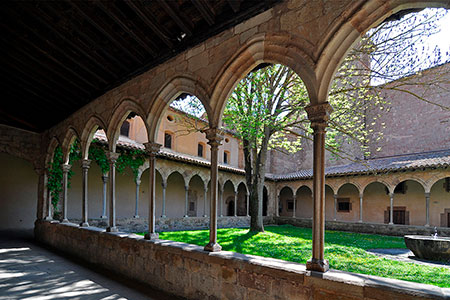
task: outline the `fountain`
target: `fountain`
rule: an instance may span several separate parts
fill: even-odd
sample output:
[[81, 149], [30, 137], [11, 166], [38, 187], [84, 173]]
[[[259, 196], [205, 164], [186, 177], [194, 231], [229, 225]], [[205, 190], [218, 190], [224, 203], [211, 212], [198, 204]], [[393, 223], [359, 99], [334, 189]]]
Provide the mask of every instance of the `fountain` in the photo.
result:
[[409, 235], [404, 236], [406, 246], [413, 252], [416, 257], [423, 259], [437, 261], [441, 261], [445, 262], [450, 263], [450, 237], [442, 237], [438, 236], [437, 232], [437, 228], [435, 226], [434, 232], [431, 236]]

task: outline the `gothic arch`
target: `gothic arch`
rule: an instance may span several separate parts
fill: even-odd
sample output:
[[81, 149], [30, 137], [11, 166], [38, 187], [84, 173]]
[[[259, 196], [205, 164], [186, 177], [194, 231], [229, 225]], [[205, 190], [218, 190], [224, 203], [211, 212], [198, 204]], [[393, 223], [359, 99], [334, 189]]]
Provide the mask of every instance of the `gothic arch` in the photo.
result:
[[52, 137], [49, 144], [48, 144], [45, 161], [45, 167], [48, 168], [50, 163], [53, 161], [54, 153], [57, 147], [61, 145], [61, 144], [57, 137], [53, 136], [55, 137]]
[[240, 80], [246, 76], [251, 70], [263, 62], [270, 63], [280, 63], [292, 69], [302, 80], [305, 83], [311, 103], [317, 103], [317, 99], [315, 91], [316, 83], [316, 78], [314, 72], [314, 64], [312, 60], [302, 49], [299, 38], [286, 33], [282, 34], [271, 34], [257, 34], [235, 53], [222, 68], [219, 72], [213, 84], [214, 88], [211, 98], [211, 107], [214, 114], [210, 120], [210, 125], [214, 128], [219, 126], [225, 105], [228, 98]]
[[302, 185], [296, 189], [296, 191], [294, 195], [297, 195], [298, 191], [302, 188], [304, 187], [308, 188], [311, 193], [312, 193], [312, 187], [310, 185], [304, 184]]
[[[169, 173], [165, 179], [165, 182], [167, 182], [170, 177], [171, 176], [176, 173], [177, 173], [182, 177], [184, 182], [184, 186], [187, 187], [189, 186], [189, 182], [185, 174], [179, 171], [176, 170], [174, 171], [169, 172]], [[161, 174], [162, 176], [162, 173]], [[164, 177], [163, 178], [164, 180]]]
[[319, 81], [318, 84], [317, 95], [320, 102], [325, 102], [327, 98], [329, 87], [338, 68], [346, 55], [351, 48], [357, 41], [359, 37], [370, 29], [378, 25], [389, 16], [402, 10], [416, 8], [437, 7], [450, 8], [450, 2], [445, 0], [429, 1], [401, 0], [386, 1], [370, 0], [355, 5], [360, 6], [356, 9], [352, 7], [356, 12], [352, 14], [340, 24], [335, 25], [336, 30], [329, 33], [328, 38], [323, 40], [320, 54], [315, 71], [316, 77]]
[[187, 93], [198, 98], [204, 107], [209, 120], [211, 116], [211, 109], [209, 103], [209, 98], [207, 85], [194, 75], [190, 74], [182, 74], [174, 77], [168, 81], [163, 86], [156, 94], [157, 95], [147, 114], [146, 122], [150, 124], [149, 131], [149, 141], [156, 141], [156, 139], [162, 116], [164, 112], [167, 108], [171, 101], [175, 99], [183, 93]]
[[81, 135], [81, 142], [82, 158], [87, 160], [88, 156], [89, 148], [95, 133], [98, 129], [98, 128], [102, 128], [105, 132], [106, 136], [107, 135], [106, 128], [105, 124], [100, 117], [94, 115], [89, 118], [89, 119], [84, 127], [83, 131]]
[[67, 130], [61, 145], [63, 153], [63, 163], [69, 163], [70, 149], [72, 144], [76, 139], [80, 140], [79, 136], [77, 132], [73, 127], [69, 127]]
[[120, 127], [125, 120], [131, 112], [136, 113], [144, 122], [148, 136], [149, 131], [149, 127], [146, 121], [144, 109], [132, 98], [128, 97], [120, 101], [119, 105], [114, 109], [110, 120], [108, 125], [107, 132], [108, 143], [110, 151], [115, 152], [120, 131]]

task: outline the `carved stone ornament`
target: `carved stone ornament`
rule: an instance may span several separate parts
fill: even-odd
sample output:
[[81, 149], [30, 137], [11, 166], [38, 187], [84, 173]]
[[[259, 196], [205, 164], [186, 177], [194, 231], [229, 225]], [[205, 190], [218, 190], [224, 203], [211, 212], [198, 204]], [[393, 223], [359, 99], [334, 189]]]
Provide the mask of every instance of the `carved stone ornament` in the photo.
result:
[[82, 169], [89, 169], [91, 162], [91, 160], [87, 159], [83, 159], [82, 162]]
[[156, 156], [162, 146], [161, 144], [150, 142], [146, 142], [148, 143], [144, 143], [146, 153], [150, 156]]
[[316, 105], [309, 105], [305, 107], [306, 113], [307, 111], [308, 118], [311, 122], [312, 123], [326, 123], [329, 119], [331, 113], [333, 109], [332, 109], [331, 105], [327, 102], [324, 103]]
[[70, 170], [72, 166], [69, 164], [63, 164], [61, 165], [63, 173], [68, 173]]
[[111, 164], [115, 164], [117, 160], [120, 155], [119, 153], [113, 152], [108, 152], [107, 155], [108, 160], [110, 163]]
[[216, 147], [220, 146], [222, 141], [224, 138], [223, 131], [218, 129], [219, 128], [209, 128], [205, 130], [202, 131], [206, 134], [206, 138], [208, 139], [208, 144], [212, 147]]

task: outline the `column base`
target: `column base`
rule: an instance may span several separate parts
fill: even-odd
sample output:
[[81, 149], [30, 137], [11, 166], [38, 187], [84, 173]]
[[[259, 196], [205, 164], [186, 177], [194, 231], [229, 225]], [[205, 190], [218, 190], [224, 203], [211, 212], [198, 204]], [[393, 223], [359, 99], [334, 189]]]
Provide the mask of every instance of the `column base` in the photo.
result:
[[161, 218], [166, 218], [166, 215], [162, 215]]
[[428, 224], [423, 225], [426, 227], [427, 227], [431, 226]]
[[154, 240], [159, 238], [159, 234], [157, 233], [146, 233], [144, 237], [147, 240]]
[[394, 223], [390, 222], [389, 221], [389, 225], [394, 225]]
[[43, 219], [46, 221], [53, 221], [53, 218], [48, 216]]
[[134, 215], [133, 218], [135, 219], [139, 219], [140, 218], [139, 215]]
[[363, 221], [362, 220], [358, 220], [358, 223], [362, 223]]
[[202, 216], [205, 218], [209, 217], [205, 214], [205, 215]]
[[108, 227], [106, 228], [106, 232], [118, 232], [118, 231], [117, 227], [113, 226], [115, 227]]
[[68, 219], [64, 219], [60, 222], [63, 223], [69, 223], [69, 220]]
[[80, 225], [80, 227], [89, 227], [89, 223], [87, 222], [82, 222]]
[[99, 219], [105, 219], [109, 218], [105, 215], [103, 215], [99, 217], [101, 218]]
[[184, 215], [183, 218], [188, 218], [189, 216], [188, 215]]
[[307, 270], [314, 271], [322, 272], [323, 273], [328, 271], [329, 269], [329, 264], [328, 260], [320, 260], [312, 258], [311, 259], [307, 261], [306, 268]]
[[223, 249], [222, 248], [218, 243], [211, 242], [207, 244], [204, 248], [205, 251], [212, 252], [219, 252]]

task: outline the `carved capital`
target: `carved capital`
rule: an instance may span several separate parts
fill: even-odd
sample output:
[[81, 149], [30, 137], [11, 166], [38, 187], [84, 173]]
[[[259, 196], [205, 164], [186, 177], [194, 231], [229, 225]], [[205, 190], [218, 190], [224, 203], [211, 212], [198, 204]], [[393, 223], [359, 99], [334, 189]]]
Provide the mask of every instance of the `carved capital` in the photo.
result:
[[70, 170], [72, 166], [69, 164], [63, 164], [61, 165], [63, 173], [68, 173]]
[[163, 189], [166, 189], [167, 187], [167, 182], [163, 181], [162, 182], [161, 184]]
[[150, 142], [146, 142], [148, 143], [144, 143], [146, 153], [151, 157], [155, 157], [160, 150], [160, 149], [162, 146], [161, 144]]
[[224, 131], [217, 129], [219, 128], [209, 128], [202, 131], [203, 132], [206, 134], [206, 138], [208, 139], [208, 143], [211, 147], [212, 148], [218, 148], [221, 144], [222, 140], [224, 139], [223, 132]]
[[83, 159], [82, 162], [82, 169], [88, 169], [90, 168], [91, 160], [87, 159]]
[[115, 152], [109, 152], [108, 151], [107, 156], [109, 163], [115, 165], [119, 156], [120, 156], [120, 154]]
[[315, 130], [323, 130], [326, 128], [332, 109], [331, 105], [327, 102], [324, 103], [316, 105], [309, 105], [305, 107], [306, 113], [307, 111], [308, 118], [311, 122], [311, 127]]
[[106, 174], [102, 175], [102, 177], [103, 183], [107, 183], [108, 181], [108, 176], [109, 175]]

